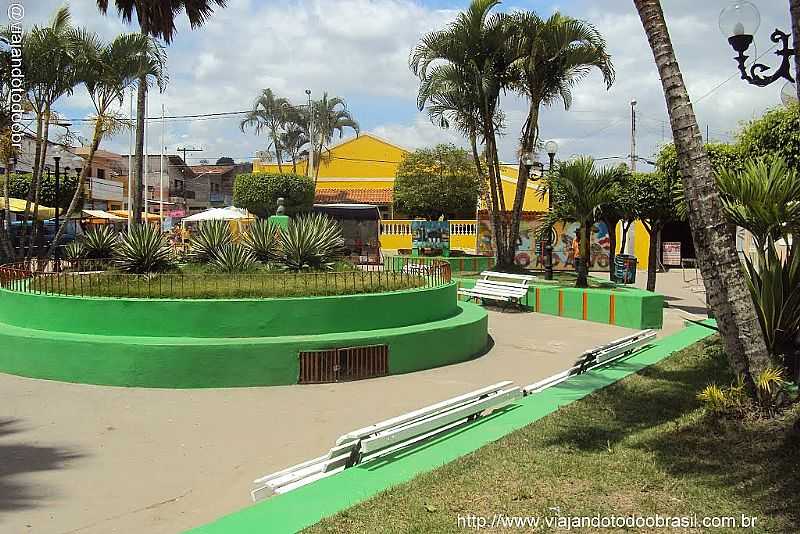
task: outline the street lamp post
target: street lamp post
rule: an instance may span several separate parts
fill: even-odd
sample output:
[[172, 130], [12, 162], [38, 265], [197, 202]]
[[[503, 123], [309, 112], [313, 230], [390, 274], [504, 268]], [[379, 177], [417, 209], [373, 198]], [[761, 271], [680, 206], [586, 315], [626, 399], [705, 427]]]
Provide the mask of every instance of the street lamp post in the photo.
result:
[[769, 75], [764, 75], [771, 67], [760, 63], [754, 63], [747, 69], [746, 60], [750, 57], [744, 53], [750, 48], [754, 40], [754, 35], [760, 25], [760, 14], [756, 6], [748, 1], [737, 1], [722, 10], [719, 17], [719, 26], [722, 33], [728, 38], [728, 42], [738, 55], [734, 58], [738, 64], [742, 79], [753, 85], [764, 87], [780, 79], [785, 79], [791, 82], [795, 81], [791, 73], [791, 60], [795, 55], [795, 50], [789, 46], [790, 35], [776, 28], [770, 38], [773, 43], [782, 45], [780, 49], [776, 50], [775, 54], [781, 58], [781, 64]]
[[[553, 280], [553, 258], [552, 254], [553, 250], [552, 235], [552, 230], [546, 235], [544, 246], [545, 280]], [[548, 172], [552, 174], [554, 165], [554, 160], [559, 146], [555, 140], [550, 140], [545, 143], [545, 149], [549, 157], [549, 167]], [[552, 211], [552, 192], [548, 190], [548, 211]]]
[[306, 89], [305, 92], [307, 96], [308, 110], [308, 133], [309, 147], [307, 163], [307, 177], [313, 177], [314, 159], [314, 147], [313, 124], [313, 112], [311, 96], [312, 92], [310, 89]]
[[[54, 156], [55, 178], [55, 185], [54, 189], [55, 205], [55, 232], [54, 236], [57, 236], [59, 231], [60, 199], [60, 156]], [[59, 252], [58, 243], [55, 243], [54, 252], [54, 258], [57, 262], [59, 258]]]

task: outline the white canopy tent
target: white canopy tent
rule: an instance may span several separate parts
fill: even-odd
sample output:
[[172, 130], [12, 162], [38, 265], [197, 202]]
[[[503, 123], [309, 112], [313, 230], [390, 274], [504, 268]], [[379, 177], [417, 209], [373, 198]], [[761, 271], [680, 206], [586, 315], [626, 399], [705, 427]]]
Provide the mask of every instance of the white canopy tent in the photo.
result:
[[252, 214], [250, 214], [247, 210], [230, 206], [231, 207], [219, 208], [212, 208], [198, 213], [182, 219], [182, 224], [185, 223], [199, 222], [213, 220], [251, 220], [255, 218]]

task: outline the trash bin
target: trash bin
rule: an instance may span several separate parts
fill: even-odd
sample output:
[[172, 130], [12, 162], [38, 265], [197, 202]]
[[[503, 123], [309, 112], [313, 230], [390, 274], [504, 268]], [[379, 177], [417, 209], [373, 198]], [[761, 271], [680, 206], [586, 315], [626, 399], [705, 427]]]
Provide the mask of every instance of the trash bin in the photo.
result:
[[621, 254], [616, 256], [615, 255], [614, 270], [615, 278], [617, 283], [630, 284], [635, 283], [636, 277], [636, 271], [638, 260], [634, 255]]

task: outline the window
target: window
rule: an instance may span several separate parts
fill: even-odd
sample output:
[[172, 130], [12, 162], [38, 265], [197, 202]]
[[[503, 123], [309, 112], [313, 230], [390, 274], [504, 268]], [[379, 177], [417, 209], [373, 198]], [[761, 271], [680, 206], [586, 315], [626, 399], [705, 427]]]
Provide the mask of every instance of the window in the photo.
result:
[[97, 169], [97, 178], [100, 179], [105, 179], [105, 169]]

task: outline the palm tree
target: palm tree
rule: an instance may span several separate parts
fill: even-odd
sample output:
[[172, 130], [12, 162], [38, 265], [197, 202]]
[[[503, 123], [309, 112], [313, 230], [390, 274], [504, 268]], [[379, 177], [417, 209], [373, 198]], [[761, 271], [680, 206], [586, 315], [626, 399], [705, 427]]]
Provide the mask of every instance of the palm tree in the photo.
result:
[[577, 275], [576, 288], [588, 288], [588, 268], [590, 261], [592, 228], [600, 218], [602, 207], [614, 200], [614, 193], [608, 185], [619, 179], [624, 171], [619, 167], [607, 167], [596, 170], [594, 160], [589, 157], [582, 157], [574, 160], [559, 163], [557, 169], [545, 177], [543, 185], [539, 189], [540, 198], [550, 194], [554, 200], [552, 208], [545, 217], [540, 233], [549, 232], [556, 222], [577, 222], [580, 226], [580, 257], [576, 259], [576, 269]]
[[281, 131], [285, 126], [291, 112], [291, 107], [287, 99], [276, 96], [270, 88], [265, 88], [255, 100], [252, 107], [240, 124], [241, 131], [245, 132], [246, 128], [253, 127], [256, 134], [260, 134], [266, 130], [271, 140], [272, 145], [275, 151], [279, 172], [283, 173], [282, 166], [282, 155], [283, 149], [281, 141]]
[[[509, 248], [508, 235], [502, 217], [505, 210], [496, 140], [499, 97], [512, 85], [515, 78], [514, 62], [519, 58], [518, 35], [511, 31], [507, 15], [490, 11], [501, 2], [497, 0], [473, 0], [467, 10], [461, 13], [447, 28], [426, 34], [412, 51], [409, 63], [413, 73], [419, 77], [418, 106], [421, 110], [430, 102], [447, 94], [451, 98], [447, 105], [457, 107], [467, 129], [480, 127], [485, 149], [494, 242], [498, 259], [506, 257]], [[480, 165], [480, 158], [476, 158], [476, 165]]]
[[280, 145], [288, 154], [292, 163], [292, 172], [296, 174], [297, 170], [297, 161], [301, 155], [303, 146], [309, 142], [305, 127], [298, 123], [294, 122], [289, 122], [284, 125], [284, 131], [279, 134], [279, 139]]
[[[118, 35], [111, 43], [103, 43], [94, 35], [81, 31], [80, 36], [80, 66], [79, 75], [86, 88], [95, 109], [93, 134], [86, 162], [83, 166], [75, 193], [65, 214], [66, 219], [77, 211], [83, 192], [86, 179], [101, 141], [130, 126], [114, 112], [115, 105], [122, 106], [126, 89], [138, 83], [155, 81], [163, 91], [167, 81], [165, 69], [166, 55], [164, 48], [151, 37], [140, 33]], [[48, 255], [52, 254], [67, 225], [62, 225], [54, 239]]]
[[[56, 11], [48, 26], [40, 27], [35, 25], [23, 38], [22, 51], [28, 102], [35, 116], [36, 124], [35, 152], [32, 170], [31, 186], [27, 195], [24, 220], [29, 220], [32, 207], [34, 221], [37, 217], [41, 187], [41, 176], [44, 170], [49, 136], [49, 126], [54, 116], [52, 109], [53, 104], [64, 95], [71, 94], [74, 88], [79, 82], [76, 76], [77, 67], [75, 58], [74, 33], [68, 8], [62, 7]], [[23, 229], [21, 247], [30, 246], [26, 255], [32, 255], [36, 232], [25, 225]], [[10, 29], [5, 28], [3, 38], [8, 40]]]
[[743, 173], [737, 173], [724, 169], [717, 174], [717, 184], [722, 194], [722, 201], [726, 216], [730, 222], [749, 231], [753, 235], [758, 251], [763, 254], [769, 237], [775, 240], [785, 237], [800, 229], [800, 176], [788, 167], [784, 159], [774, 159], [746, 162]]
[[[169, 45], [176, 31], [175, 20], [180, 12], [184, 10], [193, 29], [201, 26], [213, 12], [214, 5], [224, 8], [228, 0], [166, 0], [162, 1], [144, 0], [113, 0], [118, 12], [125, 22], [131, 22], [135, 13], [142, 34], [162, 39]], [[148, 80], [140, 79], [138, 85], [134, 174], [134, 190], [132, 206], [129, 206], [129, 212], [133, 214], [133, 218], [136, 223], [141, 222], [141, 211], [143, 204], [143, 189], [142, 185], [145, 109]], [[109, 0], [96, 0], [98, 8], [105, 15], [110, 4]]]
[[[560, 101], [568, 110], [572, 102], [572, 88], [594, 69], [599, 70], [608, 89], [614, 82], [614, 69], [603, 38], [595, 27], [589, 23], [556, 13], [544, 21], [533, 12], [519, 12], [512, 15], [510, 24], [519, 35], [520, 59], [516, 62], [518, 78], [513, 85], [516, 91], [529, 100], [529, 109], [520, 137], [520, 154], [533, 152], [539, 142], [539, 117], [541, 105], [548, 106]], [[512, 215], [509, 241], [511, 245], [503, 262], [509, 266], [513, 265], [516, 251], [523, 205], [529, 176], [529, 167], [520, 162]]]
[[770, 364], [766, 345], [742, 271], [731, 226], [726, 220], [723, 203], [716, 185], [710, 160], [705, 150], [702, 138], [673, 48], [661, 5], [659, 0], [633, 0], [653, 53], [662, 83], [667, 107], [670, 117], [688, 209], [689, 221], [709, 302], [714, 312], [727, 355], [734, 372], [743, 376], [751, 389], [755, 380]]
[[351, 128], [358, 137], [360, 130], [360, 126], [347, 108], [346, 102], [343, 98], [336, 96], [331, 97], [325, 92], [322, 98], [312, 102], [312, 132], [306, 135], [311, 141], [315, 156], [314, 160], [315, 164], [313, 169], [315, 181], [315, 187], [318, 178], [321, 160], [325, 157], [323, 153], [327, 151], [337, 132], [340, 139], [344, 135], [344, 128]]

